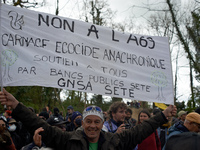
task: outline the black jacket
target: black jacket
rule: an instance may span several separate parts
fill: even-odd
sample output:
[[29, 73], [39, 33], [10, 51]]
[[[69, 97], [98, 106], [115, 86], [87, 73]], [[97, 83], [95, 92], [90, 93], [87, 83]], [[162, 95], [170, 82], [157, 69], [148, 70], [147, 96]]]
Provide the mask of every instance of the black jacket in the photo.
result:
[[[59, 129], [55, 127], [53, 127], [48, 124], [42, 119], [38, 117], [23, 105], [24, 104], [19, 103], [15, 109], [13, 110], [12, 115], [15, 118], [22, 121], [23, 123], [33, 135], [34, 131], [40, 127], [44, 127], [44, 132], [41, 133], [43, 142], [44, 142], [47, 147], [50, 147], [57, 150], [87, 150], [89, 149], [88, 142], [87, 138], [83, 130], [78, 130], [71, 132], [64, 132]], [[161, 113], [148, 120], [143, 122], [142, 124], [138, 125], [133, 128], [126, 130], [119, 134], [117, 133], [104, 132], [102, 131], [100, 135], [99, 142], [99, 146], [98, 150], [123, 150], [127, 149], [131, 147], [133, 148], [139, 143], [150, 135], [160, 126], [166, 122], [167, 122], [167, 120], [164, 115], [164, 114]], [[22, 115], [25, 114], [27, 115]]]

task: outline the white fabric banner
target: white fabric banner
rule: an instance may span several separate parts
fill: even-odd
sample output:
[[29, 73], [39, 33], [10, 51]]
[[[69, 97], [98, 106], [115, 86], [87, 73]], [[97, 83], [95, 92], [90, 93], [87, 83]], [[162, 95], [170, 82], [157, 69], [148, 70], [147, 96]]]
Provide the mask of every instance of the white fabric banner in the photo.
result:
[[40, 86], [60, 88], [110, 96], [114, 97], [129, 98], [127, 99], [173, 104], [174, 97], [173, 94], [173, 87], [172, 72], [168, 38], [163, 37], [129, 34], [121, 33], [108, 28], [80, 21], [44, 13], [29, 10], [2, 4], [1, 9], [1, 75], [2, 81], [1, 86]]

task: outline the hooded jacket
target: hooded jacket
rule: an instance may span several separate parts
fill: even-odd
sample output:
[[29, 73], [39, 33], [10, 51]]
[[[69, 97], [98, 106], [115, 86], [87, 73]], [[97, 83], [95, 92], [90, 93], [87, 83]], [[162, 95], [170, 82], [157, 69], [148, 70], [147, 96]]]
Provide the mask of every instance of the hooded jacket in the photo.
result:
[[167, 137], [168, 140], [172, 135], [174, 135], [185, 132], [189, 132], [189, 130], [180, 122], [179, 122], [175, 124], [168, 129], [168, 133], [169, 133]]
[[[167, 137], [166, 144], [167, 142], [168, 140], [171, 136], [186, 132], [190, 132], [189, 131], [181, 122], [178, 122], [172, 126], [168, 129], [168, 133], [169, 133]], [[163, 150], [165, 150], [165, 146], [167, 145], [165, 144], [162, 149]]]
[[[47, 147], [50, 147], [57, 150], [88, 150], [89, 148], [89, 143], [87, 139], [87, 137], [84, 132], [84, 130], [78, 130], [71, 132], [64, 132], [57, 128], [51, 126], [42, 119], [38, 117], [32, 112], [26, 108], [23, 104], [19, 103], [15, 109], [13, 111], [12, 116], [22, 122], [33, 135], [34, 131], [40, 127], [43, 127], [44, 131], [44, 132], [41, 133], [42, 137], [42, 141], [44, 142]], [[126, 130], [119, 134], [117, 133], [103, 132], [103, 130], [100, 134], [99, 142], [98, 147], [99, 145], [98, 150], [122, 150], [127, 149], [132, 147], [133, 148], [139, 143], [154, 132], [160, 125], [164, 124], [167, 120], [163, 113], [161, 113], [157, 115], [139, 125], [138, 125], [134, 128], [133, 128]], [[27, 114], [25, 115], [22, 114]]]
[[118, 122], [118, 123], [112, 119], [109, 120], [104, 122], [104, 126], [108, 129], [105, 131], [115, 133], [116, 132], [118, 128], [123, 122]]

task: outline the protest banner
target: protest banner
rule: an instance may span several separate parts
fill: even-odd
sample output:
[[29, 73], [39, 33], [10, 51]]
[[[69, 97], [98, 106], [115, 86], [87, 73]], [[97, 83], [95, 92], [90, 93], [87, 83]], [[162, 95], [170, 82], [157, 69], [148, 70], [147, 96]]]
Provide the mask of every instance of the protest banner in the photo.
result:
[[60, 88], [110, 96], [132, 99], [136, 100], [162, 103], [173, 104], [173, 89], [172, 72], [168, 38], [164, 37], [141, 35], [122, 33], [113, 30], [109, 28], [96, 25], [72, 19], [35, 11], [20, 8], [2, 4], [1, 9], [1, 86], [40, 86]]

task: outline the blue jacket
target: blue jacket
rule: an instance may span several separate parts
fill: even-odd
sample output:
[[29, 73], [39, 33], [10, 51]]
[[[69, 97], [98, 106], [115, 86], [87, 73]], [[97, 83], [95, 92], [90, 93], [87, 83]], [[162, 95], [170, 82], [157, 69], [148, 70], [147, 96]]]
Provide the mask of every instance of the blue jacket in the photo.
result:
[[[180, 122], [178, 122], [172, 126], [168, 129], [168, 133], [170, 134], [168, 134], [166, 142], [167, 142], [168, 139], [173, 135], [179, 134], [185, 132], [189, 132], [189, 130]], [[164, 146], [162, 150], [165, 150], [165, 146]]]
[[189, 130], [180, 122], [177, 123], [173, 125], [173, 126], [169, 128], [168, 133], [169, 131], [169, 135], [167, 137], [168, 140], [172, 135], [174, 135], [185, 132], [189, 132]]
[[121, 122], [119, 122], [119, 123], [115, 121], [112, 119], [109, 120], [104, 122], [104, 126], [108, 129], [108, 133], [109, 132], [115, 133], [120, 125], [123, 123]]

